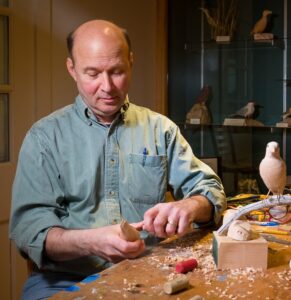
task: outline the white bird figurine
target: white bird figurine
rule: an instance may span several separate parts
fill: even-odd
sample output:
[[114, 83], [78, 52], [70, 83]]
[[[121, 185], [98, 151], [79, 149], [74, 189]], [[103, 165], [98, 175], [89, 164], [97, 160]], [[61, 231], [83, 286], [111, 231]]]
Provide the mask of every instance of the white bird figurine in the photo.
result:
[[268, 10], [264, 10], [262, 14], [262, 16], [255, 24], [251, 32], [251, 35], [258, 33], [263, 33], [266, 28], [268, 24], [268, 16], [272, 14], [272, 11]]
[[276, 195], [282, 195], [286, 184], [287, 175], [286, 174], [286, 165], [284, 161], [280, 156], [280, 148], [278, 143], [274, 141], [267, 143], [265, 156], [262, 160], [260, 164], [259, 169], [260, 175], [264, 183], [268, 189], [268, 194], [271, 192]]
[[253, 114], [254, 114], [255, 110], [256, 107], [255, 102], [251, 101], [252, 102], [248, 102], [247, 105], [239, 109], [238, 111], [231, 115], [231, 117], [237, 117], [248, 118], [252, 118]]

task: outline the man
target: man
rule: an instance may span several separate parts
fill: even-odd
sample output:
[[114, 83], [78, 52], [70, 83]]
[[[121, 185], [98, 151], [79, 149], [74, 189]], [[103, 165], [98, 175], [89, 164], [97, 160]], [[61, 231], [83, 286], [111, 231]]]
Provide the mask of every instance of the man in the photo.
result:
[[[189, 145], [181, 135], [177, 126], [166, 117], [130, 103], [127, 96], [130, 83], [133, 58], [127, 34], [115, 24], [101, 20], [93, 20], [83, 24], [68, 36], [69, 56], [67, 60], [67, 68], [77, 85], [79, 93], [74, 104], [57, 111], [36, 123], [30, 130], [24, 140], [20, 153], [17, 171], [14, 183], [10, 228], [10, 236], [16, 243], [22, 254], [34, 262], [35, 270], [26, 283], [22, 299], [45, 298], [93, 273], [97, 272], [125, 258], [134, 258], [144, 253], [145, 245], [143, 239], [131, 243], [120, 238], [120, 222], [123, 217], [137, 228], [157, 237], [167, 237], [176, 233], [182, 235], [187, 232], [192, 223], [205, 224], [213, 221], [217, 223], [225, 206], [225, 197], [220, 180], [209, 168], [194, 156]], [[175, 198], [183, 200], [164, 203], [167, 184], [172, 187]]]

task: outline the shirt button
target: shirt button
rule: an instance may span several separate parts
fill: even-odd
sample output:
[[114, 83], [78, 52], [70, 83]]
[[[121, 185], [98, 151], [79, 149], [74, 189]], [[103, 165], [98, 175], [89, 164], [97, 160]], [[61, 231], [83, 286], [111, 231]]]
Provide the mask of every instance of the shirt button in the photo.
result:
[[115, 192], [114, 191], [110, 191], [109, 193], [111, 196], [115, 195]]
[[114, 164], [115, 160], [114, 159], [110, 159], [110, 163], [113, 164]]

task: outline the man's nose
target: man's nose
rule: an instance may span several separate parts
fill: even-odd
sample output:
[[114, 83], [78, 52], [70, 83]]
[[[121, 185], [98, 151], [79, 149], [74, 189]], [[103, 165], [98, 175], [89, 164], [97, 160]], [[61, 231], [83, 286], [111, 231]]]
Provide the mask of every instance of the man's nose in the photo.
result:
[[107, 92], [111, 91], [113, 85], [112, 80], [109, 74], [107, 73], [103, 73], [102, 76], [102, 83], [101, 87], [103, 91]]

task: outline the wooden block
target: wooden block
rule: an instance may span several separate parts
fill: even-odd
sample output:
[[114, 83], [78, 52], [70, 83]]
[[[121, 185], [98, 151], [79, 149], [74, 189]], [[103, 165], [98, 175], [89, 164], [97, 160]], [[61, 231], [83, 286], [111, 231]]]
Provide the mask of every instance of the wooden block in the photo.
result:
[[260, 41], [268, 42], [267, 41], [273, 42], [274, 36], [272, 33], [255, 33], [254, 36], [254, 40], [259, 42]]
[[224, 121], [223, 125], [228, 126], [248, 126], [261, 127], [265, 125], [261, 122], [257, 120], [245, 118], [225, 118]]
[[217, 43], [229, 43], [231, 40], [231, 36], [216, 36], [215, 40], [216, 40]]
[[246, 120], [243, 118], [225, 118], [224, 121], [223, 125], [230, 126], [246, 126]]
[[237, 241], [230, 238], [230, 237], [218, 235], [215, 230], [213, 233], [213, 249], [212, 249], [214, 260], [218, 269], [232, 269], [249, 267], [267, 269], [268, 249], [268, 243], [264, 238], [260, 237], [246, 241]]
[[189, 120], [189, 124], [193, 124], [197, 125], [201, 124], [201, 119], [199, 118], [190, 118]]
[[285, 119], [280, 122], [276, 123], [276, 127], [291, 127], [291, 118], [286, 118], [288, 119]]
[[276, 127], [280, 127], [285, 128], [291, 127], [291, 125], [287, 124], [289, 123], [283, 122], [278, 122], [277, 124], [276, 122]]

